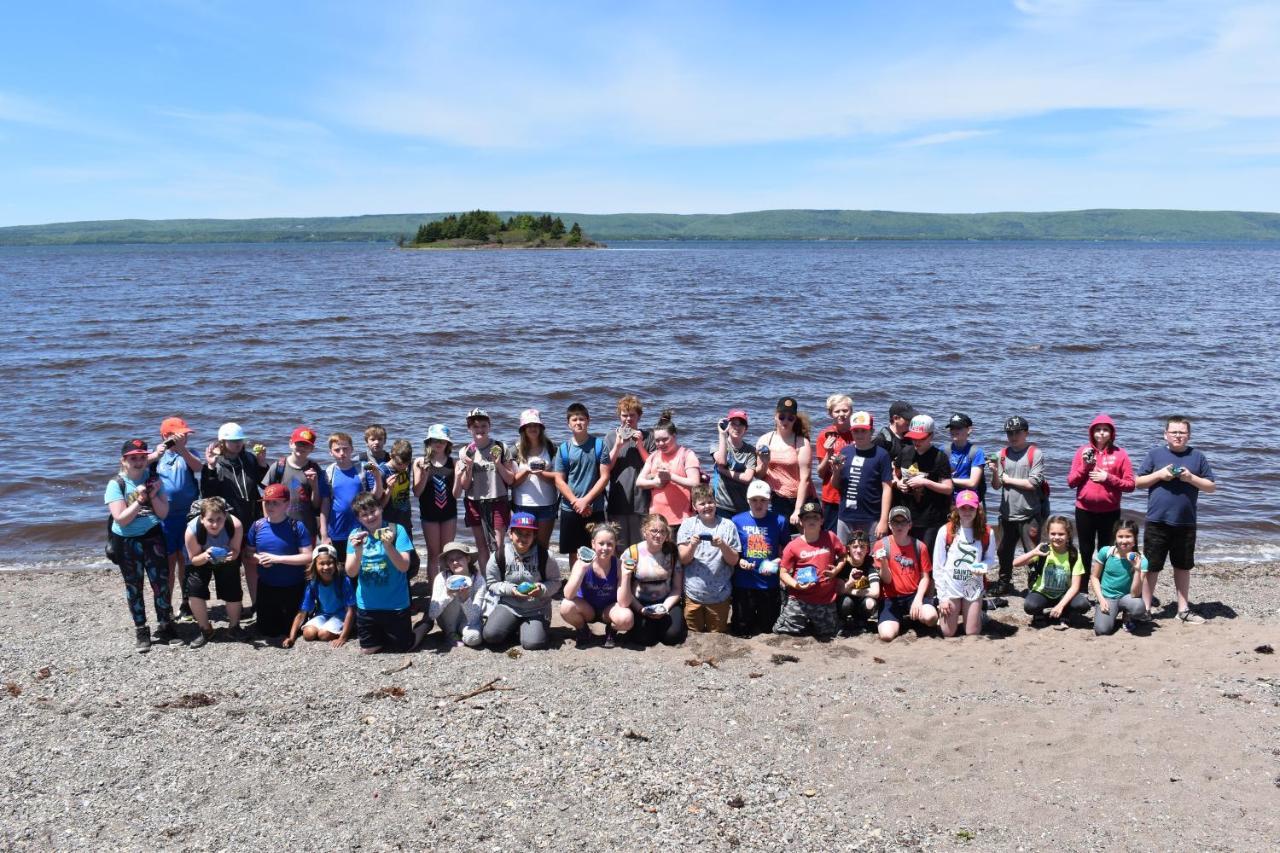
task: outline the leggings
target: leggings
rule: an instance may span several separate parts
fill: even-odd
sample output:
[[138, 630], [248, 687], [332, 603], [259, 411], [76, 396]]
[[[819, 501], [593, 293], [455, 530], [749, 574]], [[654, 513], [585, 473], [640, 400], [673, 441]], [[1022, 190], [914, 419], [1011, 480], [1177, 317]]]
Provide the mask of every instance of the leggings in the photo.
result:
[[165, 624], [172, 619], [166, 548], [162, 527], [157, 525], [145, 534], [135, 537], [123, 537], [122, 557], [119, 566], [124, 581], [127, 601], [135, 626], [141, 628], [147, 625], [143, 587], [144, 579], [150, 583], [153, 595], [156, 619], [159, 624]]
[[[1038, 519], [1033, 518], [1021, 520], [1000, 519], [1000, 539], [997, 550], [1000, 582], [1008, 585], [1012, 580], [1013, 568], [1012, 564], [1017, 547], [1021, 542], [1024, 551], [1033, 548], [1040, 540], [1040, 523]], [[1028, 566], [1029, 577], [1034, 570]]]
[[669, 646], [678, 645], [684, 641], [688, 634], [682, 604], [677, 604], [675, 608], [659, 619], [652, 619], [643, 615], [635, 607], [635, 624], [628, 637], [645, 646], [652, 646], [660, 642]]
[[1122, 611], [1128, 617], [1140, 616], [1146, 612], [1145, 604], [1141, 598], [1135, 598], [1129, 594], [1117, 599], [1106, 599], [1111, 613], [1103, 614], [1100, 604], [1095, 608], [1094, 621], [1095, 635], [1108, 635], [1115, 632], [1117, 625], [1117, 618]]
[[1081, 555], [1093, 555], [1101, 548], [1113, 544], [1114, 526], [1120, 518], [1120, 510], [1100, 512], [1086, 510], [1076, 507], [1075, 512], [1075, 522]]
[[[1058, 598], [1050, 599], [1039, 592], [1032, 591], [1027, 594], [1024, 603], [1024, 610], [1026, 614], [1034, 616], [1044, 615], [1062, 599]], [[1068, 613], [1086, 613], [1090, 607], [1090, 602], [1087, 595], [1083, 593], [1077, 593], [1064, 610], [1064, 617]]]
[[501, 645], [506, 643], [518, 628], [521, 647], [527, 650], [542, 650], [548, 648], [549, 642], [548, 623], [540, 616], [520, 616], [505, 605], [500, 604], [495, 607], [485, 621], [482, 632], [483, 640], [490, 645]]

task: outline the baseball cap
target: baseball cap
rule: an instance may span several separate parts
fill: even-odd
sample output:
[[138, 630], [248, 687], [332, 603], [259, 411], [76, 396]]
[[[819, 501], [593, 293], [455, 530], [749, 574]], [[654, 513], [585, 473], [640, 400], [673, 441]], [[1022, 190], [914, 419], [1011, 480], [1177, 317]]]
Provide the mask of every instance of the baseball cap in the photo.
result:
[[1029, 423], [1025, 418], [1019, 415], [1010, 417], [1005, 421], [1004, 428], [1006, 432], [1013, 432], [1029, 430]]
[[185, 420], [180, 417], [174, 416], [163, 419], [160, 427], [160, 435], [164, 437], [177, 434], [191, 434], [193, 431], [189, 426]]
[[952, 414], [948, 422], [948, 429], [972, 427], [973, 423], [969, 416], [965, 414], [957, 412]]
[[798, 515], [802, 518], [808, 515], [812, 515], [823, 516], [823, 510], [820, 504], [814, 501], [807, 501], [800, 507]]
[[306, 443], [314, 446], [316, 442], [316, 437], [315, 433], [311, 428], [304, 426], [299, 426], [291, 432], [290, 443]]
[[874, 428], [874, 419], [872, 413], [865, 411], [858, 411], [853, 414], [850, 419], [850, 426], [851, 430], [865, 429], [870, 430]]
[[798, 406], [796, 400], [791, 397], [780, 398], [776, 406], [776, 413], [782, 413], [794, 415], [798, 415]]
[[452, 541], [444, 546], [441, 552], [441, 558], [453, 552], [460, 552], [468, 556], [476, 556], [477, 550], [473, 547], [457, 541]]
[[749, 423], [748, 415], [745, 410], [739, 409], [733, 409], [728, 412], [727, 417], [728, 420], [740, 419], [745, 423]]
[[517, 512], [512, 515], [510, 521], [509, 528], [515, 530], [525, 530], [538, 531], [538, 526], [537, 521], [531, 513], [523, 512]]
[[910, 509], [904, 506], [895, 506], [890, 511], [888, 518], [890, 522], [897, 520], [904, 520], [908, 522], [912, 522], [912, 517]]
[[226, 422], [219, 428], [217, 436], [220, 441], [242, 441], [247, 438], [243, 429], [238, 423], [232, 422]]
[[956, 494], [955, 503], [956, 507], [965, 506], [976, 507], [980, 506], [980, 501], [976, 492], [972, 490], [966, 489]]
[[274, 483], [269, 485], [264, 489], [262, 499], [264, 501], [277, 501], [279, 500], [288, 501], [290, 496], [288, 487], [281, 483]]
[[482, 419], [486, 420], [490, 420], [490, 417], [484, 409], [477, 407], [469, 411], [466, 418], [467, 423], [469, 424], [474, 420]]
[[544, 426], [539, 410], [530, 407], [522, 412], [519, 419], [519, 428], [522, 429], [528, 425], [534, 424]]
[[439, 440], [452, 443], [451, 434], [449, 428], [445, 425], [437, 423], [430, 426], [427, 432], [427, 441], [435, 440]]
[[333, 545], [327, 544], [317, 544], [313, 550], [313, 558], [321, 555], [326, 554], [336, 559], [338, 555], [337, 550]]
[[770, 486], [767, 481], [760, 479], [753, 479], [747, 487], [746, 495], [748, 499], [757, 498], [771, 499], [772, 495], [772, 491]]
[[889, 411], [889, 415], [890, 419], [900, 417], [909, 421], [916, 416], [917, 412], [910, 404], [904, 401], [896, 401], [891, 404]]
[[149, 451], [148, 445], [144, 439], [136, 438], [124, 442], [121, 452], [122, 457], [133, 455], [147, 455]]
[[912, 440], [927, 438], [932, 436], [935, 428], [933, 419], [929, 416], [920, 414], [915, 416], [911, 419], [909, 429], [905, 437]]

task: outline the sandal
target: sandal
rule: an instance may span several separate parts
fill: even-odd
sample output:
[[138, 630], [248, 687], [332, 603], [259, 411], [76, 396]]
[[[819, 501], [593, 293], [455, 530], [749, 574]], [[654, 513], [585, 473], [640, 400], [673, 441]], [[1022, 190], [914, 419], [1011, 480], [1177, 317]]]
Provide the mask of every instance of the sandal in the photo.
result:
[[1203, 617], [1188, 608], [1187, 610], [1177, 612], [1177, 619], [1185, 624], [1195, 625], [1202, 624], [1206, 621]]

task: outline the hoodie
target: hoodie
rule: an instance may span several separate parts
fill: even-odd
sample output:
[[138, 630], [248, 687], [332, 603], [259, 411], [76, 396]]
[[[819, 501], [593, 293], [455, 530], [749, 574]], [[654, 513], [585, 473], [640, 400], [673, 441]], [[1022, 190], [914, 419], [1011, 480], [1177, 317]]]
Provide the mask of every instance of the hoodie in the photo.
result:
[[[1109, 512], [1119, 510], [1123, 493], [1135, 491], [1135, 479], [1130, 459], [1125, 451], [1115, 446], [1115, 426], [1113, 421], [1106, 413], [1097, 415], [1089, 425], [1088, 436], [1090, 441], [1076, 450], [1068, 475], [1068, 485], [1078, 491], [1075, 506], [1079, 509], [1092, 512]], [[1099, 424], [1111, 426], [1113, 435], [1111, 444], [1103, 450], [1092, 444], [1092, 430]], [[1107, 473], [1106, 479], [1096, 483], [1088, 477], [1092, 470], [1101, 470]], [[1095, 451], [1096, 458], [1092, 464], [1085, 464], [1084, 453], [1091, 448]]]

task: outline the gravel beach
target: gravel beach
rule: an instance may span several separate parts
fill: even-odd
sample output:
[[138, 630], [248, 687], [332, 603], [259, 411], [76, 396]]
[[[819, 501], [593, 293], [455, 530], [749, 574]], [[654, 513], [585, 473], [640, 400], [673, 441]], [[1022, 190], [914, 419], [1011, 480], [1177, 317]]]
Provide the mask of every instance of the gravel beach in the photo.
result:
[[[982, 638], [947, 640], [909, 635], [889, 645], [864, 635], [823, 644], [807, 639], [694, 636], [681, 648], [579, 650], [561, 626], [553, 651], [513, 653], [440, 647], [438, 631], [415, 654], [360, 656], [357, 648], [301, 643], [293, 650], [220, 641], [194, 651], [179, 643], [136, 655], [119, 575], [97, 571], [0, 574], [0, 715], [0, 845], [7, 849], [233, 849], [666, 850], [693, 846], [706, 850], [1273, 850], [1280, 846], [1280, 660], [1266, 648], [1280, 645], [1280, 564], [1198, 569], [1192, 589], [1209, 622], [1185, 627], [1164, 611], [1149, 636], [1032, 629], [1015, 596]], [[1171, 575], [1158, 593], [1172, 600]], [[188, 642], [196, 626], [179, 626]]]

